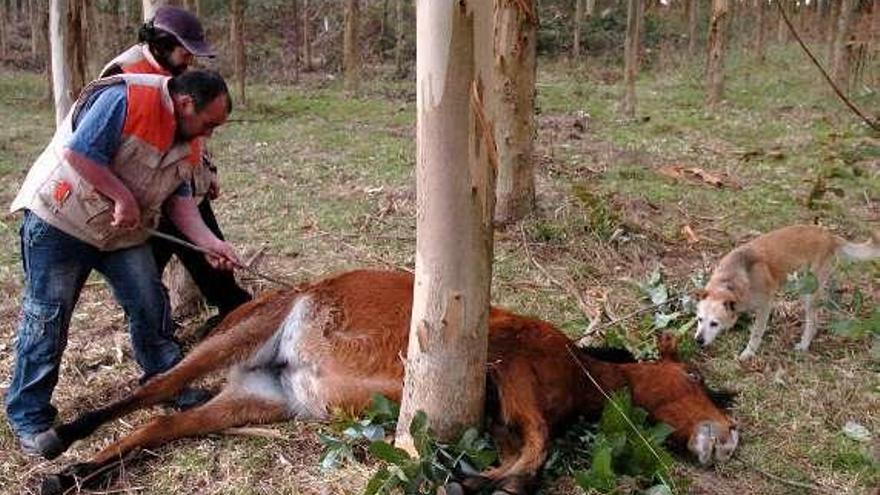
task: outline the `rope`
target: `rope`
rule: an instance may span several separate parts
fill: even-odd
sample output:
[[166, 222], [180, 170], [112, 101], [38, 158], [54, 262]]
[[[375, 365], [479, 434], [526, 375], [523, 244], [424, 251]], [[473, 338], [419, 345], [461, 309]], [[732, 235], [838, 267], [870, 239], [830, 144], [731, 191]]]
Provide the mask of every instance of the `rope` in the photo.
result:
[[[196, 245], [171, 235], [164, 233], [152, 228], [147, 228], [147, 232], [154, 236], [201, 253], [213, 256], [221, 256], [216, 253], [208, 249]], [[285, 288], [293, 288], [293, 285], [279, 279], [265, 274], [251, 267], [225, 257], [223, 257], [231, 262], [236, 266], [259, 278], [276, 284]]]

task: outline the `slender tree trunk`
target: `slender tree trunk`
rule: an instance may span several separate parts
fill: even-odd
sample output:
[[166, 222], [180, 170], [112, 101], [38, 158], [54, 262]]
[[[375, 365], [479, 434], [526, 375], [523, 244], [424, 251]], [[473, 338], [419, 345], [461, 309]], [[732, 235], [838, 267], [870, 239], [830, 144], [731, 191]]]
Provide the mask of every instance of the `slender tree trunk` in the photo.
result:
[[688, 53], [692, 56], [696, 53], [697, 37], [699, 6], [698, 0], [684, 0], [688, 6], [687, 10], [688, 16], [687, 15], [688, 33]]
[[641, 24], [640, 15], [643, 11], [641, 5], [644, 0], [627, 0], [627, 24], [624, 49], [624, 92], [620, 107], [620, 112], [624, 117], [631, 118], [635, 117], [636, 103], [635, 83], [638, 71], [638, 55], [640, 44], [640, 26]]
[[9, 36], [8, 32], [10, 23], [10, 14], [9, 9], [5, 0], [0, 0], [0, 59], [6, 58], [8, 53], [8, 40]]
[[246, 104], [246, 96], [245, 92], [247, 67], [246, 66], [246, 57], [244, 40], [246, 0], [231, 0], [230, 7], [230, 43], [233, 48], [234, 68], [237, 90], [237, 98], [242, 105]]
[[766, 60], [766, 40], [767, 0], [757, 0], [756, 5], [756, 15], [757, 13], [756, 29], [754, 45], [756, 58], [759, 63], [764, 63]]
[[709, 26], [708, 41], [707, 82], [707, 98], [706, 103], [709, 111], [715, 112], [723, 97], [724, 87], [724, 62], [727, 40], [727, 28], [729, 21], [729, 11], [728, 0], [712, 0], [712, 12]]
[[164, 5], [170, 4], [168, 0], [143, 0], [142, 5], [142, 15], [144, 22], [152, 18], [156, 9]]
[[345, 90], [351, 94], [357, 94], [359, 87], [360, 72], [359, 21], [359, 0], [346, 0], [345, 11], [345, 22], [343, 56], [344, 76], [344, 82]]
[[83, 5], [79, 0], [50, 0], [50, 27], [51, 59], [53, 79], [53, 93], [55, 98], [56, 120], [56, 125], [63, 121], [86, 81], [86, 44], [83, 39], [82, 9]]
[[847, 91], [849, 80], [849, 65], [847, 45], [850, 38], [853, 17], [854, 17], [854, 0], [840, 0], [839, 10], [834, 37], [830, 72], [832, 78], [842, 91]]
[[493, 87], [486, 99], [492, 103], [491, 113], [495, 128], [495, 141], [498, 152], [498, 174], [496, 188], [496, 200], [495, 219], [497, 223], [506, 224], [520, 219], [534, 208], [535, 194], [533, 151], [535, 128], [534, 115], [536, 68], [536, 44], [538, 21], [535, 0], [500, 0], [496, 2], [493, 77]]
[[585, 9], [585, 11], [587, 18], [591, 18], [595, 15], [596, 1], [597, 0], [586, 0]]
[[872, 30], [871, 28], [872, 36], [872, 42], [874, 50], [880, 50], [880, 0], [874, 0], [872, 8]]
[[411, 451], [414, 444], [408, 430], [416, 411], [425, 411], [431, 428], [439, 439], [452, 440], [467, 427], [480, 425], [485, 397], [486, 358], [491, 272], [494, 194], [494, 176], [490, 160], [494, 147], [491, 128], [483, 110], [483, 90], [490, 86], [484, 76], [490, 71], [492, 42], [491, 2], [469, 2], [462, 5], [458, 0], [418, 0], [417, 11], [417, 230], [414, 297], [403, 394], [397, 430], [397, 445]]
[[581, 34], [583, 23], [585, 4], [585, 0], [575, 0], [575, 10], [573, 22], [573, 32], [572, 59], [576, 62], [580, 60]]
[[[789, 30], [781, 14], [777, 12], [777, 44], [783, 44], [787, 43]], [[791, 10], [787, 7], [792, 4], [787, 0], [773, 0], [780, 3], [781, 7], [786, 10], [787, 13], [789, 13], [789, 17], [791, 17]]]
[[827, 20], [827, 26], [825, 30], [827, 34], [826, 39], [828, 50], [827, 59], [829, 68], [835, 58], [835, 42], [837, 34], [838, 22], [840, 16], [841, 0], [831, 0], [830, 11]]
[[284, 44], [283, 57], [286, 75], [287, 80], [292, 79], [295, 83], [299, 83], [299, 70], [300, 66], [299, 53], [301, 44], [299, 38], [299, 17], [298, 0], [288, 0], [286, 6], [282, 5], [283, 12], [282, 16], [286, 19], [283, 30]]
[[304, 70], [309, 71], [313, 70], [312, 61], [311, 38], [309, 0], [303, 0], [302, 11], [302, 48], [303, 64]]
[[395, 31], [396, 35], [395, 50], [395, 71], [397, 77], [402, 78], [406, 76], [408, 72], [404, 60], [405, 56], [404, 52], [405, 48], [405, 12], [404, 8], [405, 4], [405, 0], [395, 0], [395, 6], [396, 16], [395, 20], [396, 26]]

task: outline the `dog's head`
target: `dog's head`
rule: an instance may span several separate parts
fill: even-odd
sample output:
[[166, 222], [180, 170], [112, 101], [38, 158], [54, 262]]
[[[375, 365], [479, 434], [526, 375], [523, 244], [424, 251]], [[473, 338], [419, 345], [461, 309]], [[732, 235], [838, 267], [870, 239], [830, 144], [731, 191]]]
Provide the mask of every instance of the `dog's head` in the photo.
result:
[[734, 294], [729, 290], [715, 291], [700, 290], [697, 294], [699, 301], [697, 305], [697, 329], [695, 335], [695, 340], [697, 344], [703, 347], [709, 346], [721, 332], [730, 328], [736, 324], [738, 316]]

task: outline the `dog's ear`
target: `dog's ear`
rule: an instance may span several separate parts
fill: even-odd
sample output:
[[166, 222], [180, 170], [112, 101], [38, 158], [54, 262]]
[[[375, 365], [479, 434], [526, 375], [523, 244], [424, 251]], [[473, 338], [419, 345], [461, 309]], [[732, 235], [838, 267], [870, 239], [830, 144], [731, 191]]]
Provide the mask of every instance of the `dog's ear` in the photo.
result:
[[736, 303], [733, 299], [729, 299], [724, 301], [724, 306], [727, 311], [732, 312], [736, 312]]
[[693, 292], [693, 296], [697, 301], [705, 299], [708, 295], [708, 291], [704, 289], [698, 289]]

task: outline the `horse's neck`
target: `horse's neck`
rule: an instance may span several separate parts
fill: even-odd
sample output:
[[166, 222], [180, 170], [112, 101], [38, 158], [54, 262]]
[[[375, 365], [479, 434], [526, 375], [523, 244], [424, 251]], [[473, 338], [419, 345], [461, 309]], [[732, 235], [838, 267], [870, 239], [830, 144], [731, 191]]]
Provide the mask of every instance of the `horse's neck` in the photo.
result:
[[585, 373], [579, 378], [584, 392], [580, 394], [584, 401], [582, 408], [591, 411], [601, 410], [605, 401], [605, 394], [609, 395], [614, 391], [628, 386], [628, 379], [624, 370], [628, 364], [603, 361], [588, 355], [582, 355], [580, 360], [584, 368], [589, 374]]

